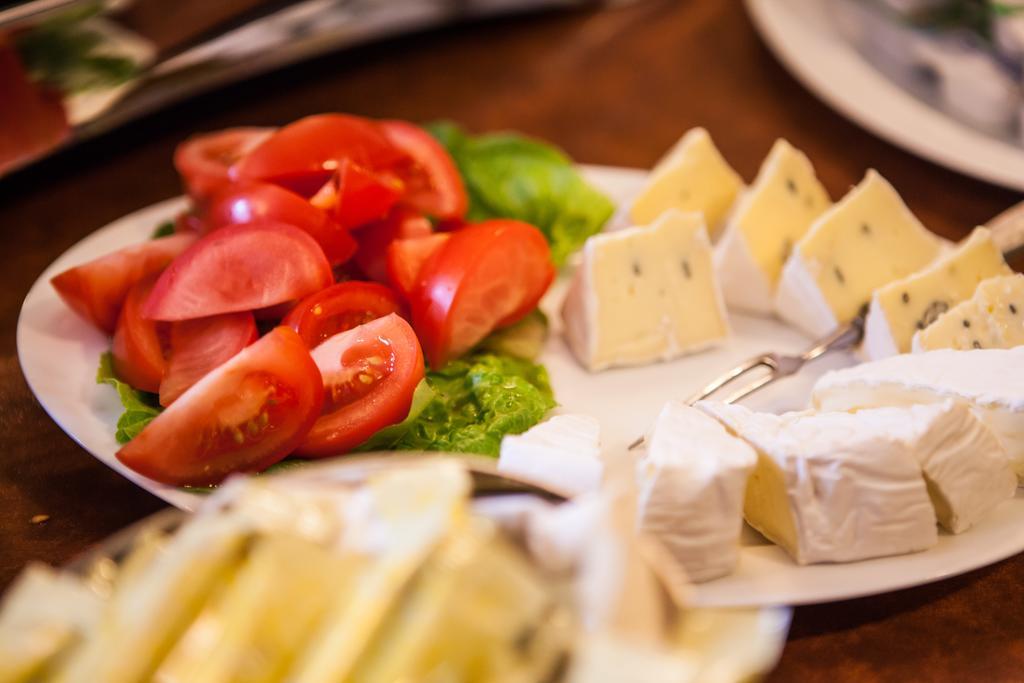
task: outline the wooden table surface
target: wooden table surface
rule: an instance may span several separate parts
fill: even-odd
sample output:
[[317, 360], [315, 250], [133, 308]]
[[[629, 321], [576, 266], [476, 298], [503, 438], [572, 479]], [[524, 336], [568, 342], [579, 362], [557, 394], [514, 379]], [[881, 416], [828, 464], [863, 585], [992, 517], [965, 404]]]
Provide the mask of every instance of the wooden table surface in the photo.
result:
[[[809, 155], [824, 183], [837, 198], [871, 166], [889, 179], [924, 223], [940, 234], [957, 237], [1019, 199], [1014, 193], [972, 180], [914, 157], [861, 130], [820, 103], [783, 70], [760, 41], [738, 2], [648, 0], [627, 7], [537, 15], [450, 28], [333, 55], [179, 105], [0, 182], [0, 232], [4, 246], [0, 271], [0, 360], [0, 587], [31, 559], [59, 564], [123, 526], [161, 508], [162, 503], [102, 466], [67, 437], [45, 414], [28, 391], [17, 361], [14, 332], [21, 301], [37, 275], [70, 245], [115, 218], [180, 192], [170, 161], [174, 146], [191, 132], [239, 125], [281, 124], [307, 114], [332, 110], [424, 121], [447, 116], [475, 130], [514, 129], [554, 141], [580, 162], [647, 167], [690, 126], [707, 126], [729, 161], [749, 180], [776, 137], [783, 136]], [[1024, 556], [958, 578], [888, 595], [797, 609], [788, 645], [772, 681], [1024, 680]]]

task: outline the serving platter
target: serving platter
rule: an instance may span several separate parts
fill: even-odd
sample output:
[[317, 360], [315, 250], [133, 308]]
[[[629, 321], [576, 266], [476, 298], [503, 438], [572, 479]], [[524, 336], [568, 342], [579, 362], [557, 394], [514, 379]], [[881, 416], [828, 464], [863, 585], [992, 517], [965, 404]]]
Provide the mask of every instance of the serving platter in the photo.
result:
[[[100, 354], [108, 349], [110, 340], [68, 310], [48, 282], [56, 273], [131, 243], [145, 240], [159, 223], [172, 217], [188, 204], [185, 198], [174, 198], [135, 212], [93, 233], [66, 252], [41, 274], [24, 301], [17, 329], [18, 356], [29, 386], [45, 410], [67, 434], [95, 457], [141, 487], [183, 510], [195, 509], [201, 495], [157, 483], [126, 468], [116, 458], [115, 424], [122, 409], [113, 390], [94, 381]], [[939, 544], [926, 552], [839, 565], [796, 566], [783, 551], [747, 528], [736, 573], [695, 587], [693, 599], [698, 606], [717, 607], [815, 603], [873, 594], [931, 582], [996, 562], [1024, 550], [1024, 495], [1020, 492], [1001, 506], [981, 524], [959, 537], [940, 533]], [[685, 397], [739, 361], [766, 350], [789, 352], [801, 351], [810, 340], [776, 320], [730, 314], [733, 337], [719, 348], [667, 363], [590, 373], [578, 364], [561, 337], [559, 309], [568, 280], [565, 272], [541, 303], [553, 326], [541, 358], [550, 375], [560, 412], [589, 414], [600, 420], [602, 447], [607, 453], [620, 453], [646, 429], [666, 400]], [[856, 363], [852, 354], [839, 353], [817, 360], [798, 376], [781, 381], [744, 401], [752, 408], [777, 412], [805, 408], [813, 382], [827, 370]], [[644, 172], [631, 169], [589, 166], [581, 168], [587, 178], [619, 204], [636, 192], [644, 178]]]
[[757, 30], [781, 63], [806, 87], [835, 110], [876, 135], [919, 156], [964, 174], [1017, 190], [1024, 190], [1024, 147], [974, 129], [912, 95], [873, 66], [843, 37], [830, 11], [831, 2], [819, 0], [745, 0], [745, 4]]

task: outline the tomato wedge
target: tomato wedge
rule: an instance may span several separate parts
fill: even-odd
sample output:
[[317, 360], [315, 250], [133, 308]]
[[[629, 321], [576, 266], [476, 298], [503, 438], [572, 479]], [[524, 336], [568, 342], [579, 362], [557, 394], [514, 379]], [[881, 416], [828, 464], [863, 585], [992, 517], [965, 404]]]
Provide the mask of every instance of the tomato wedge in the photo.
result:
[[325, 396], [322, 413], [295, 454], [310, 457], [321, 457], [344, 453], [359, 445], [383, 427], [399, 422], [407, 416], [415, 388], [424, 375], [424, 365], [421, 350], [415, 334], [407, 322], [394, 313], [329, 338], [312, 351], [312, 356], [323, 377]]
[[7, 43], [5, 36], [0, 36], [0, 104], [0, 162], [0, 175], [57, 146], [70, 132], [64, 109], [62, 96], [58, 92], [46, 90], [30, 80], [14, 46]]
[[332, 265], [343, 263], [353, 256], [357, 245], [352, 236], [327, 213], [296, 194], [276, 185], [251, 181], [230, 184], [212, 196], [203, 218], [204, 227], [207, 232], [229, 225], [265, 222], [278, 222], [294, 226], [306, 232], [317, 242]]
[[314, 348], [329, 338], [375, 319], [394, 313], [402, 314], [402, 304], [391, 289], [375, 283], [359, 281], [348, 281], [339, 283], [311, 295], [297, 304], [284, 319], [282, 324], [290, 327], [296, 331], [309, 348]]
[[230, 226], [214, 231], [191, 246], [161, 274], [144, 309], [144, 315], [155, 320], [178, 321], [240, 311], [259, 309], [302, 298], [331, 284], [333, 276], [329, 263], [317, 243], [305, 232], [292, 226], [273, 222]]
[[168, 406], [205, 375], [231, 358], [259, 338], [253, 314], [249, 312], [239, 312], [171, 323], [168, 335], [169, 345], [166, 371], [159, 385], [159, 397], [161, 405]]
[[437, 233], [423, 237], [394, 240], [388, 247], [387, 264], [388, 279], [394, 288], [407, 299], [411, 296], [424, 265], [442, 246], [451, 236], [447, 233]]
[[231, 473], [260, 471], [284, 458], [301, 442], [321, 412], [324, 392], [320, 372], [299, 337], [290, 328], [278, 327], [208, 374], [184, 393], [117, 453], [118, 459], [136, 472], [165, 484], [183, 486], [203, 486], [217, 484]]
[[189, 234], [177, 234], [124, 248], [63, 272], [52, 278], [51, 283], [66, 304], [83, 318], [108, 334], [113, 334], [119, 313], [130, 288], [148, 275], [161, 271], [174, 259], [196, 241], [196, 236]]
[[[404, 187], [401, 181], [395, 176], [389, 173], [373, 172], [346, 159], [341, 162], [339, 169], [327, 186], [334, 186], [334, 196], [330, 201], [332, 214], [339, 223], [348, 230], [384, 219], [402, 195]], [[321, 191], [321, 201], [325, 200]]]
[[156, 275], [152, 274], [134, 285], [129, 291], [120, 312], [112, 342], [113, 369], [119, 378], [139, 390], [155, 393], [159, 390], [167, 368], [163, 346], [157, 323], [142, 317], [141, 310], [155, 283]]
[[367, 225], [354, 232], [359, 246], [353, 260], [367, 278], [384, 283], [388, 283], [387, 262], [387, 253], [389, 245], [396, 239], [422, 237], [432, 234], [432, 228], [428, 219], [415, 212], [399, 207], [392, 212], [385, 220]]
[[228, 173], [231, 166], [251, 150], [259, 145], [273, 133], [273, 129], [267, 128], [250, 127], [228, 129], [216, 132], [192, 136], [179, 144], [174, 153], [174, 165], [181, 177], [187, 193], [198, 202], [203, 202], [212, 194], [231, 182]]
[[414, 324], [430, 365], [436, 369], [472, 348], [494, 329], [514, 323], [535, 307], [554, 277], [555, 271], [550, 259], [550, 251], [544, 236], [535, 227], [519, 221], [499, 219], [476, 224], [450, 234], [450, 238], [425, 265], [410, 300]]
[[320, 189], [340, 167], [342, 161], [347, 159], [367, 169], [376, 170], [390, 169], [405, 157], [390, 142], [375, 123], [365, 118], [341, 114], [321, 114], [304, 118], [282, 128], [237, 162], [230, 172], [235, 179], [261, 180], [281, 185], [305, 197], [310, 197]]
[[380, 128], [395, 147], [408, 155], [412, 162], [400, 173], [406, 185], [406, 192], [402, 200], [407, 206], [437, 219], [461, 219], [468, 209], [468, 196], [457, 166], [445, 148], [423, 128], [405, 121], [390, 120], [379, 122]]

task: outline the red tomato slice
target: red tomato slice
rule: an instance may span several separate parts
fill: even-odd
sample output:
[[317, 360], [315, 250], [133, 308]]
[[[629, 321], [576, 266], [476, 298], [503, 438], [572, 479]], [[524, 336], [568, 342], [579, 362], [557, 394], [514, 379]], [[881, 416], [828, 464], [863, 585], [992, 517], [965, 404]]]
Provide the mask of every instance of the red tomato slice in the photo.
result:
[[344, 453], [359, 445], [383, 427], [399, 422], [407, 416], [415, 388], [424, 375], [424, 365], [421, 350], [415, 334], [407, 322], [394, 313], [329, 338], [312, 351], [312, 356], [320, 370], [325, 388], [325, 397], [322, 413], [295, 454], [310, 457], [320, 457]]
[[232, 312], [260, 309], [303, 297], [331, 285], [333, 276], [329, 263], [317, 243], [305, 232], [289, 225], [274, 223], [226, 226], [202, 238], [182, 254], [161, 274], [144, 309], [144, 314], [151, 319], [168, 321], [185, 320]]
[[379, 284], [360, 281], [349, 281], [336, 284], [308, 297], [295, 306], [282, 322], [296, 331], [309, 348], [313, 348], [331, 337], [392, 313], [402, 314], [403, 307], [393, 291]]
[[4, 36], [0, 36], [0, 129], [0, 175], [57, 146], [68, 135], [69, 129], [60, 93], [46, 90], [29, 80], [15, 48], [6, 43]]
[[196, 236], [191, 234], [177, 234], [124, 248], [63, 272], [52, 278], [51, 283], [66, 304], [82, 317], [106, 333], [113, 334], [119, 313], [130, 288], [145, 277], [163, 270], [170, 262], [196, 241]]
[[340, 114], [322, 114], [304, 118], [282, 128], [236, 163], [231, 172], [234, 178], [266, 181], [284, 186], [308, 198], [318, 191], [340, 167], [342, 161], [348, 159], [368, 169], [387, 169], [402, 161], [403, 155], [389, 141], [374, 122], [360, 117]]
[[216, 132], [192, 136], [179, 144], [174, 154], [174, 165], [181, 177], [187, 193], [195, 200], [201, 202], [231, 182], [227, 170], [248, 152], [262, 143], [274, 132], [272, 128], [249, 127], [228, 129]]
[[184, 393], [117, 453], [118, 459], [136, 472], [166, 484], [200, 486], [217, 484], [231, 473], [260, 471], [284, 458], [301, 442], [320, 414], [323, 401], [323, 380], [307, 349], [291, 329], [280, 326], [208, 374]]
[[387, 248], [394, 240], [427, 236], [433, 233], [429, 219], [407, 209], [397, 208], [385, 220], [367, 225], [354, 232], [359, 246], [353, 260], [363, 273], [370, 279], [384, 283], [388, 283], [387, 264]]
[[167, 367], [157, 323], [142, 317], [141, 310], [155, 283], [156, 275], [154, 274], [133, 285], [129, 291], [120, 312], [112, 342], [113, 369], [116, 375], [136, 389], [153, 393], [158, 392]]
[[324, 211], [298, 195], [273, 184], [248, 181], [230, 184], [211, 197], [209, 207], [203, 215], [205, 230], [210, 231], [228, 225], [264, 222], [278, 222], [294, 226], [308, 233], [320, 246], [332, 265], [343, 263], [353, 256], [357, 246], [353, 237]]
[[373, 172], [348, 160], [344, 160], [334, 178], [337, 196], [333, 210], [335, 218], [346, 228], [350, 229], [386, 218], [389, 212], [402, 196], [403, 184], [398, 178], [390, 174]]
[[231, 358], [259, 338], [253, 314], [248, 312], [240, 312], [171, 323], [168, 336], [169, 346], [166, 372], [159, 386], [160, 405], [168, 406], [205, 375]]
[[407, 187], [403, 202], [412, 208], [429, 216], [440, 219], [458, 219], [464, 216], [468, 208], [468, 196], [457, 166], [445, 148], [425, 130], [409, 122], [392, 120], [379, 122], [381, 129], [394, 146], [408, 155], [413, 162], [400, 172]]
[[387, 266], [388, 278], [392, 285], [402, 296], [409, 298], [413, 291], [425, 264], [442, 246], [450, 237], [450, 233], [437, 233], [423, 237], [394, 240], [388, 247]]
[[425, 265], [410, 301], [415, 327], [432, 368], [440, 368], [449, 360], [465, 353], [496, 328], [514, 323], [535, 307], [554, 277], [548, 244], [540, 231], [526, 223], [502, 219], [483, 222], [450, 234], [448, 241]]

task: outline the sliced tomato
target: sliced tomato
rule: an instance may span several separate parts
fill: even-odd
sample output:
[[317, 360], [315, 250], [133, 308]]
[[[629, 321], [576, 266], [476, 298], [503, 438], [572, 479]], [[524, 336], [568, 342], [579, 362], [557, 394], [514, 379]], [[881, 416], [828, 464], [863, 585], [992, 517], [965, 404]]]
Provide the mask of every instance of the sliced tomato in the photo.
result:
[[248, 127], [250, 128], [235, 128], [193, 136], [180, 143], [174, 153], [174, 165], [181, 177], [187, 193], [198, 202], [202, 202], [230, 182], [228, 172], [230, 167], [251, 150], [266, 140], [274, 131], [270, 128]]
[[367, 169], [380, 170], [388, 169], [403, 161], [404, 155], [395, 148], [374, 122], [361, 117], [339, 114], [323, 114], [306, 117], [283, 127], [235, 164], [231, 172], [234, 178], [266, 181], [284, 186], [306, 197], [310, 197], [319, 190], [340, 167], [342, 161], [347, 159]]
[[423, 237], [411, 238], [394, 240], [388, 247], [387, 264], [388, 279], [394, 288], [405, 298], [410, 298], [424, 265], [442, 246], [451, 236], [447, 233], [436, 233]]
[[217, 484], [231, 473], [260, 471], [281, 460], [300, 444], [321, 412], [324, 394], [322, 377], [305, 346], [291, 329], [280, 326], [208, 374], [184, 393], [117, 453], [118, 459], [136, 472], [165, 484], [181, 486], [203, 486]]
[[174, 229], [176, 233], [183, 233], [202, 234], [205, 230], [205, 226], [203, 221], [193, 209], [183, 211], [177, 215], [174, 222]]
[[332, 207], [333, 216], [344, 228], [351, 229], [384, 219], [402, 195], [404, 187], [401, 181], [395, 176], [389, 173], [372, 171], [349, 160], [343, 160], [331, 182], [335, 187], [335, 196]]
[[7, 43], [4, 36], [0, 36], [0, 130], [0, 174], [21, 165], [55, 147], [69, 134], [69, 127], [60, 93], [43, 88], [30, 80], [14, 46]]
[[350, 259], [356, 249], [356, 242], [348, 232], [324, 210], [312, 205], [309, 201], [290, 191], [275, 185], [252, 181], [241, 181], [227, 186], [212, 196], [203, 217], [205, 231], [211, 231], [228, 225], [267, 222], [279, 222], [294, 226], [308, 233], [320, 246], [332, 265], [340, 264]]
[[397, 315], [391, 314], [329, 338], [312, 351], [312, 356], [320, 370], [325, 388], [325, 397], [321, 416], [310, 430], [295, 454], [310, 457], [320, 457], [344, 453], [359, 445], [383, 427], [399, 422], [407, 416], [415, 388], [424, 375], [424, 364], [421, 350], [415, 334], [407, 322]]
[[178, 322], [170, 323], [168, 337], [168, 354], [166, 371], [159, 385], [159, 397], [161, 405], [168, 406], [205, 375], [231, 358], [259, 338], [253, 314], [248, 312], [238, 312]]
[[119, 314], [112, 342], [113, 369], [116, 375], [136, 389], [153, 393], [158, 392], [167, 369], [163, 345], [157, 323], [142, 316], [142, 308], [155, 283], [156, 275], [152, 274], [135, 284], [129, 291]]
[[425, 265], [410, 301], [415, 328], [432, 367], [440, 368], [449, 360], [465, 353], [496, 328], [514, 323], [535, 307], [554, 277], [548, 244], [538, 229], [523, 222], [502, 219], [483, 222], [450, 234], [450, 238]]
[[375, 319], [394, 313], [402, 314], [403, 310], [402, 304], [391, 289], [375, 283], [359, 281], [348, 281], [339, 283], [311, 295], [295, 306], [282, 322], [296, 331], [309, 348], [314, 348], [329, 338]]
[[387, 251], [390, 244], [397, 239], [423, 237], [433, 233], [430, 221], [418, 213], [399, 207], [384, 220], [366, 225], [353, 233], [357, 240], [358, 247], [353, 260], [366, 277], [384, 283], [388, 283], [387, 264]]
[[331, 268], [322, 250], [308, 234], [293, 226], [275, 223], [262, 223], [230, 226], [212, 232], [195, 243], [179, 257], [161, 274], [145, 307], [144, 314], [152, 319], [170, 321], [185, 320], [232, 312], [254, 310], [298, 299], [331, 285], [333, 278]]
[[394, 146], [408, 155], [412, 162], [400, 172], [407, 187], [402, 201], [408, 206], [429, 216], [439, 219], [458, 219], [464, 216], [468, 208], [468, 196], [457, 166], [445, 148], [423, 128], [405, 121], [391, 120], [379, 122], [381, 129]]
[[113, 334], [119, 313], [130, 288], [148, 275], [161, 271], [174, 259], [196, 241], [196, 236], [191, 234], [177, 234], [124, 248], [63, 272], [52, 278], [51, 283], [66, 304], [82, 317], [107, 334]]

